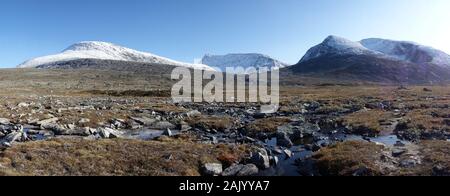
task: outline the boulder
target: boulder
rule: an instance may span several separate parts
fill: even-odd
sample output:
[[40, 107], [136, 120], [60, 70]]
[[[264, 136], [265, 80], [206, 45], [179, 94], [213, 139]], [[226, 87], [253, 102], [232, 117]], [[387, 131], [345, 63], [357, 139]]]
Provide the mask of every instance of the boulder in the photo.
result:
[[266, 169], [270, 168], [270, 160], [268, 154], [266, 150], [262, 148], [258, 149], [257, 148], [256, 152], [253, 152], [251, 158], [251, 163], [255, 164], [258, 168], [262, 169]]
[[0, 124], [3, 125], [9, 125], [10, 124], [10, 120], [5, 118], [0, 118]]
[[174, 129], [177, 127], [171, 123], [167, 121], [161, 121], [159, 122], [158, 122], [152, 126], [153, 129], [164, 130], [170, 129]]
[[222, 174], [222, 176], [253, 176], [258, 174], [259, 172], [259, 170], [257, 166], [253, 164], [248, 164], [246, 165], [241, 164], [237, 165], [234, 165], [226, 169], [225, 170]]
[[197, 110], [192, 110], [194, 111], [190, 111], [186, 113], [186, 116], [189, 117], [194, 117], [202, 115], [202, 113]]
[[55, 123], [59, 120], [58, 118], [54, 117], [55, 118], [51, 118], [43, 120], [36, 122], [37, 125], [43, 125]]
[[397, 157], [398, 157], [406, 153], [407, 153], [407, 149], [397, 148], [396, 148], [392, 150], [392, 156]]
[[292, 142], [287, 134], [288, 133], [282, 132], [278, 132], [277, 135], [277, 145], [280, 146], [289, 148], [293, 146], [293, 142]]
[[149, 126], [155, 123], [157, 120], [152, 118], [144, 117], [131, 117], [131, 119], [140, 124], [145, 126]]
[[216, 163], [208, 163], [203, 166], [203, 173], [206, 175], [213, 176], [217, 176], [223, 173], [223, 168], [222, 164]]
[[117, 138], [121, 137], [122, 133], [119, 131], [108, 128], [99, 128], [98, 130], [99, 134], [102, 138], [109, 139]]
[[173, 135], [172, 131], [171, 131], [169, 128], [165, 130], [162, 134], [164, 136], [172, 137]]

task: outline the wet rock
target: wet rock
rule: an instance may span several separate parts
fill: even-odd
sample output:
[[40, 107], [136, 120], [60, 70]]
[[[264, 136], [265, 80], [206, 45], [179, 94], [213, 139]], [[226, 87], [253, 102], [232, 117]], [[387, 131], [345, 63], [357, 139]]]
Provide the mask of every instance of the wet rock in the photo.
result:
[[257, 151], [252, 153], [251, 159], [251, 163], [255, 164], [258, 168], [262, 169], [266, 169], [270, 168], [270, 160], [268, 154], [266, 150], [262, 148], [258, 149], [257, 150]]
[[318, 133], [321, 129], [317, 124], [306, 123], [299, 126], [298, 126], [296, 130], [295, 129], [291, 137], [295, 140], [300, 139], [307, 137], [312, 137]]
[[203, 173], [206, 175], [212, 176], [216, 176], [220, 175], [223, 171], [223, 167], [222, 164], [216, 163], [208, 163], [203, 166]]
[[257, 166], [253, 164], [248, 164], [246, 165], [240, 164], [238, 165], [234, 165], [226, 169], [222, 174], [222, 176], [253, 176], [258, 174], [259, 172], [259, 170]]
[[292, 151], [288, 150], [290, 149], [287, 149], [283, 150], [284, 153], [285, 154], [287, 159], [291, 158], [293, 155]]
[[282, 132], [278, 132], [277, 135], [277, 145], [284, 147], [285, 147], [289, 148], [293, 146], [293, 142], [292, 142], [287, 134], [288, 133]]
[[270, 159], [271, 164], [276, 166], [276, 164], [277, 166], [279, 162], [279, 158], [276, 156], [271, 156]]
[[170, 129], [166, 129], [162, 134], [164, 136], [172, 137], [173, 135], [172, 131]]

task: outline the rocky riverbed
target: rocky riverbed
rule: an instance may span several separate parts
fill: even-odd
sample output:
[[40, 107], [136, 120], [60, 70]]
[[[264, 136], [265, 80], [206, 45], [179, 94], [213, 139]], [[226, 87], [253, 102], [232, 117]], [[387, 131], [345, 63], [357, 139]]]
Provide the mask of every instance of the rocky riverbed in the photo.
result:
[[[448, 175], [450, 170], [449, 124], [450, 118], [450, 86], [388, 86], [368, 84], [326, 84], [319, 81], [298, 85], [281, 84], [280, 96], [281, 106], [278, 112], [271, 114], [259, 114], [259, 104], [243, 103], [194, 103], [176, 104], [171, 102], [169, 90], [172, 83], [160, 68], [144, 71], [127, 66], [119, 69], [41, 70], [3, 70], [0, 74], [0, 154], [0, 175], [222, 175], [226, 176], [241, 175], [410, 175]], [[295, 83], [304, 82], [307, 78], [296, 79]]]
[[[162, 137], [189, 137], [192, 142], [202, 145], [213, 145], [246, 146], [246, 152], [241, 157], [222, 155], [215, 161], [202, 163], [197, 168], [202, 175], [288, 175], [292, 176], [307, 175], [374, 175], [419, 174], [412, 171], [431, 163], [426, 158], [424, 141], [439, 140], [441, 145], [448, 146], [447, 141], [450, 137], [448, 126], [449, 116], [449, 95], [438, 90], [397, 89], [392, 87], [393, 92], [378, 92], [382, 94], [388, 94], [392, 97], [367, 96], [345, 97], [345, 91], [336, 93], [340, 98], [325, 97], [318, 93], [309, 99], [295, 99], [295, 94], [286, 97], [278, 113], [266, 114], [258, 113], [258, 104], [238, 103], [196, 103], [174, 104], [167, 98], [145, 97], [103, 96], [84, 94], [76, 96], [48, 95], [13, 98], [3, 97], [0, 122], [0, 144], [4, 150], [24, 143], [36, 141], [44, 142], [59, 139], [71, 140], [78, 139], [93, 141], [122, 139], [148, 141], [158, 140]], [[339, 152], [341, 148], [358, 149], [354, 146], [361, 148], [367, 147], [377, 158], [370, 159], [365, 163], [352, 167], [351, 152]], [[349, 160], [333, 160], [333, 156], [325, 155], [328, 151], [337, 154], [349, 155]], [[350, 161], [349, 165], [344, 165], [342, 171], [331, 166], [333, 161], [340, 162]], [[440, 170], [439, 174], [445, 174], [447, 168], [444, 164]], [[436, 174], [436, 168], [432, 168], [427, 174]], [[440, 159], [446, 160], [449, 155], [445, 154]]]

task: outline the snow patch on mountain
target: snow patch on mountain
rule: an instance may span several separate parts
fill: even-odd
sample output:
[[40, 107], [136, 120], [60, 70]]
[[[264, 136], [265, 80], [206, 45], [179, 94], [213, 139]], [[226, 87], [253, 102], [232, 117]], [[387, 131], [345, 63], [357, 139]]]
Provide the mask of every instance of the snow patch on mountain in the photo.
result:
[[358, 55], [367, 54], [380, 55], [381, 53], [374, 51], [370, 50], [362, 45], [361, 43], [352, 41], [344, 38], [331, 35], [333, 36], [329, 36], [320, 44], [311, 48], [305, 55], [301, 60], [300, 63], [303, 62], [326, 55], [331, 55], [329, 54], [338, 55], [344, 55], [348, 54], [353, 55]]
[[212, 70], [212, 68], [206, 65], [198, 64], [193, 64], [180, 62], [156, 55], [127, 48], [110, 43], [105, 42], [91, 41], [85, 41], [73, 45], [58, 54], [35, 58], [18, 65], [19, 68], [28, 68], [37, 67], [41, 65], [49, 64], [58, 62], [75, 60], [82, 59], [90, 59], [109, 60], [126, 61], [144, 63], [148, 63], [163, 64], [199, 69]]
[[279, 69], [288, 66], [287, 64], [272, 58], [266, 55], [254, 53], [248, 53], [244, 54], [238, 54], [216, 55], [211, 55], [209, 54], [204, 56], [201, 63], [212, 67], [219, 71], [227, 71], [226, 68], [242, 68], [246, 69], [251, 68], [255, 68], [255, 69], [263, 67], [270, 69]]
[[397, 41], [384, 39], [374, 38], [366, 39], [359, 41], [363, 46], [371, 50], [377, 51], [394, 58], [414, 63], [431, 63], [442, 66], [450, 67], [450, 56], [444, 52], [430, 47], [421, 45], [413, 42], [401, 41]]

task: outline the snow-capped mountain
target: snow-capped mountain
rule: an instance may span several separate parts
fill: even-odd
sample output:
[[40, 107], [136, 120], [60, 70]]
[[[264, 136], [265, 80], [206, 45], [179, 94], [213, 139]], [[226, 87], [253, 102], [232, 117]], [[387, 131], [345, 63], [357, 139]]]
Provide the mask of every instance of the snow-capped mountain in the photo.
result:
[[196, 69], [200, 69], [213, 70], [209, 66], [200, 64], [193, 64], [180, 62], [163, 57], [158, 56], [150, 53], [142, 52], [120, 46], [111, 43], [94, 41], [86, 41], [84, 42], [76, 43], [58, 54], [40, 57], [27, 61], [22, 64], [18, 65], [18, 68], [29, 68], [36, 67], [48, 64], [52, 64], [60, 62], [70, 61], [84, 59], [110, 60], [121, 61], [136, 62], [143, 63], [164, 64], [176, 66], [187, 67]]
[[425, 83], [446, 82], [450, 81], [450, 58], [448, 54], [430, 47], [424, 46], [411, 42], [407, 42], [377, 39], [367, 39], [357, 42], [335, 36], [329, 36], [320, 44], [311, 48], [299, 62], [299, 63], [291, 67], [287, 68], [287, 70], [297, 74], [304, 74], [312, 76], [318, 76], [322, 78], [332, 78], [336, 79], [396, 83]]
[[288, 65], [270, 57], [266, 55], [253, 53], [249, 53], [245, 54], [238, 54], [216, 55], [205, 55], [202, 59], [201, 63], [212, 67], [220, 70], [225, 72], [227, 67], [233, 67], [231, 68], [241, 67], [245, 69], [253, 67], [253, 68], [257, 68], [264, 67], [270, 69], [279, 69], [288, 66]]
[[312, 59], [320, 57], [324, 55], [360, 55], [364, 54], [373, 55], [380, 55], [380, 53], [375, 51], [370, 50], [362, 45], [361, 43], [352, 41], [344, 38], [332, 35], [327, 37], [322, 43], [309, 49], [300, 61], [300, 63], [308, 61]]
[[382, 53], [388, 56], [401, 60], [408, 61], [412, 63], [431, 63], [442, 66], [450, 67], [450, 56], [444, 52], [430, 47], [417, 44], [418, 43], [403, 41], [398, 41], [383, 39], [373, 38], [365, 39], [360, 42], [363, 46], [371, 50], [377, 51]]

